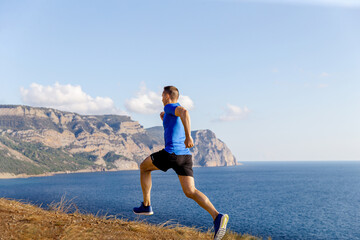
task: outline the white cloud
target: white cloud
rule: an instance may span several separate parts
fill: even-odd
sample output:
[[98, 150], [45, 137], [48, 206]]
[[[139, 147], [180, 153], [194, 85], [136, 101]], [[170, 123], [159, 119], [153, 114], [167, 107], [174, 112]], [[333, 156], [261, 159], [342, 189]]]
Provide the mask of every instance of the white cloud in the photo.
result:
[[125, 101], [125, 106], [128, 111], [133, 112], [144, 114], [152, 114], [161, 112], [162, 107], [163, 109], [162, 99], [161, 95], [157, 93], [147, 89], [146, 85], [143, 83], [141, 83], [140, 90], [136, 93], [136, 97], [130, 99]]
[[[154, 114], [163, 111], [162, 93], [156, 92], [150, 90], [146, 87], [145, 83], [141, 83], [140, 90], [136, 93], [136, 97], [130, 99], [125, 101], [125, 106], [128, 111], [143, 114]], [[194, 104], [191, 98], [187, 96], [180, 95], [179, 99], [179, 103], [184, 107], [189, 110], [193, 109]]]
[[56, 109], [84, 114], [125, 114], [125, 112], [121, 111], [115, 107], [112, 99], [108, 97], [96, 97], [94, 98], [85, 93], [79, 85], [70, 85], [72, 84], [63, 85], [56, 83], [52, 86], [44, 86], [36, 83], [32, 83], [28, 89], [21, 87], [20, 91], [23, 103], [28, 104], [32, 106], [56, 108]]
[[179, 102], [181, 105], [182, 106], [188, 110], [190, 110], [194, 108], [194, 104], [191, 98], [187, 96], [180, 95], [179, 100]]
[[234, 121], [243, 119], [248, 115], [250, 111], [246, 106], [243, 108], [231, 104], [227, 104], [227, 107], [225, 112], [226, 113], [221, 116], [220, 116], [218, 120], [223, 122], [230, 121]]

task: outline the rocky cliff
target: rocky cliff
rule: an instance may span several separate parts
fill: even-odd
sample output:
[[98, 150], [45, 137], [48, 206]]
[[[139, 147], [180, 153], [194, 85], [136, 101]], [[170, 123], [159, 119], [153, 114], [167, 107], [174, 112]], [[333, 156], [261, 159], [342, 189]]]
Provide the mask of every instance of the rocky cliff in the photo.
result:
[[[35, 108], [26, 106], [10, 105], [0, 105], [0, 173], [17, 174], [39, 174], [49, 172], [89, 170], [110, 170], [137, 169], [140, 162], [148, 155], [163, 148], [163, 135], [161, 127], [145, 129], [137, 122], [127, 116], [111, 115], [84, 115], [47, 108]], [[236, 160], [224, 143], [217, 139], [214, 133], [209, 130], [201, 130], [191, 132], [195, 142], [195, 146], [192, 150], [196, 166], [230, 166], [236, 164]]]

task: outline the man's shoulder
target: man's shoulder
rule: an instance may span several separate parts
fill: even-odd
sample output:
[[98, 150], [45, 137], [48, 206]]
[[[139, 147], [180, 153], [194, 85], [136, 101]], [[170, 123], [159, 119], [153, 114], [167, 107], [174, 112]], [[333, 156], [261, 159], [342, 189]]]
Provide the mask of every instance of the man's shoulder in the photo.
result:
[[175, 115], [175, 111], [178, 106], [180, 106], [180, 104], [178, 103], [170, 103], [166, 105], [165, 104], [164, 109], [165, 113], [169, 113], [173, 115]]
[[171, 108], [181, 106], [180, 103], [176, 102], [178, 103], [169, 103], [164, 106], [164, 108], [166, 108], [170, 107]]

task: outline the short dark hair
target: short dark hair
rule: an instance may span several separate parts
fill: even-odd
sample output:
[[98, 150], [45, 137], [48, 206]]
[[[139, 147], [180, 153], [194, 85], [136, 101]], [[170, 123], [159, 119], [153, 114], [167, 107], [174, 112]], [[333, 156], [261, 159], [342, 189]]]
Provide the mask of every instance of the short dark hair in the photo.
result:
[[164, 87], [164, 92], [165, 92], [170, 95], [170, 99], [173, 101], [177, 101], [179, 97], [179, 91], [176, 87], [172, 86], [168, 86]]

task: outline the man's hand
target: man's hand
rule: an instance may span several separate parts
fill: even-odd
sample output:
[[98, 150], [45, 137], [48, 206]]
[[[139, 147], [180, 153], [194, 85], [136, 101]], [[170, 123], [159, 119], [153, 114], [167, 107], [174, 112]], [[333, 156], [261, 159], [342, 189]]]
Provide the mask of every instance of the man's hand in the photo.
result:
[[192, 137], [191, 136], [187, 138], [186, 138], [184, 142], [184, 143], [186, 147], [186, 148], [190, 148], [194, 147], [194, 145]]
[[160, 117], [162, 121], [163, 121], [163, 120], [165, 113], [164, 111], [160, 113]]

